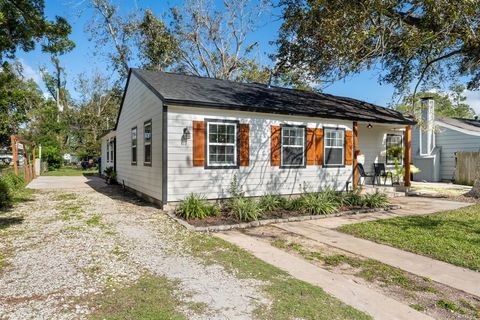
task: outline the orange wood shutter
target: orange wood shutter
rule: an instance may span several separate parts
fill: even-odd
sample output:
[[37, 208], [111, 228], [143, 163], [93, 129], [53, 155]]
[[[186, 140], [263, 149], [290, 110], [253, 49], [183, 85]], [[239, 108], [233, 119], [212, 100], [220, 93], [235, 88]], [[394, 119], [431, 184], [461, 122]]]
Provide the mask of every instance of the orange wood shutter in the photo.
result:
[[348, 130], [346, 131], [345, 132], [345, 165], [352, 165], [353, 163], [353, 136], [352, 131]]
[[280, 166], [280, 150], [281, 146], [280, 142], [281, 136], [281, 130], [280, 126], [271, 126], [271, 165], [274, 166]]
[[197, 167], [199, 166], [204, 167], [205, 157], [204, 137], [205, 133], [205, 121], [193, 121], [193, 166]]
[[315, 165], [315, 138], [314, 140], [315, 133], [315, 129], [311, 128], [307, 128], [307, 139], [306, 143], [307, 159], [307, 165]]
[[240, 166], [249, 166], [249, 124], [240, 124], [239, 132], [240, 134]]
[[316, 129], [315, 130], [315, 164], [318, 165], [323, 165], [323, 130], [322, 128], [318, 128]]

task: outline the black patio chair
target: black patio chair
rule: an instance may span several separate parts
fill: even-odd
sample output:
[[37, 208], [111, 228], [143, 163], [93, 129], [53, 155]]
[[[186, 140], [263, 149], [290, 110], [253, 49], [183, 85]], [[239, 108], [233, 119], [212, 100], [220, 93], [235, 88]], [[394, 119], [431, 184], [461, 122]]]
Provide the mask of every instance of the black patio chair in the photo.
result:
[[393, 186], [393, 173], [386, 170], [385, 164], [383, 163], [374, 163], [374, 173], [376, 180], [378, 177], [378, 183], [380, 186], [381, 182], [381, 178], [384, 178], [384, 182], [383, 185], [386, 185], [386, 180], [387, 182], [388, 177], [390, 177], [392, 186]]
[[366, 173], [362, 164], [358, 163], [357, 166], [359, 174], [358, 184], [361, 185], [361, 178], [364, 178], [366, 182], [366, 178], [371, 178], [373, 187], [375, 184], [375, 178], [376, 178], [375, 174]]

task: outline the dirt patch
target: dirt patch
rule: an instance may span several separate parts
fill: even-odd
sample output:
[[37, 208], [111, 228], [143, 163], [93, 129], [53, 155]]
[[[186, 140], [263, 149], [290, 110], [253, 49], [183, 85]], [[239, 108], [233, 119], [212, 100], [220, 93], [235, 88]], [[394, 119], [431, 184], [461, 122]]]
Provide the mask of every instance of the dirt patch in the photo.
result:
[[332, 272], [350, 277], [356, 282], [368, 286], [417, 310], [428, 314], [437, 319], [480, 319], [480, 299], [476, 297], [425, 278], [417, 276], [396, 268], [391, 267], [374, 260], [365, 258], [306, 238], [280, 229], [273, 226], [267, 226], [246, 230], [246, 234], [257, 237], [269, 242], [276, 247], [303, 258], [316, 265]]

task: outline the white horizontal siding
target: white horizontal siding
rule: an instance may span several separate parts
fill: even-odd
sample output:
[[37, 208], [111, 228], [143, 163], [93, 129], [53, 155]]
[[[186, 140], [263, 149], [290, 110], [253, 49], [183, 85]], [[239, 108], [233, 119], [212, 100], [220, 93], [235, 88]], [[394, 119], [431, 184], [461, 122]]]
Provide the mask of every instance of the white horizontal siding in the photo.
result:
[[[305, 117], [287, 116], [232, 111], [169, 106], [168, 117], [168, 201], [179, 201], [190, 193], [200, 193], [211, 199], [229, 197], [229, 187], [236, 173], [240, 186], [247, 196], [259, 196], [270, 192], [287, 195], [302, 192], [304, 186], [309, 190], [317, 190], [329, 186], [339, 190], [344, 189], [347, 181], [351, 180], [352, 170], [351, 166], [340, 168], [325, 168], [318, 166], [310, 166], [298, 169], [282, 169], [270, 165], [270, 143], [271, 126], [283, 123], [302, 125], [309, 127], [336, 126], [350, 130], [352, 129], [352, 122], [347, 121], [324, 120]], [[187, 127], [192, 134], [193, 120], [204, 120], [205, 118], [238, 120], [242, 123], [250, 123], [250, 166], [236, 169], [205, 169], [201, 167], [193, 167], [193, 158], [192, 139], [188, 140], [186, 145], [182, 145], [181, 140], [184, 128]]]
[[[396, 130], [391, 126], [373, 124], [372, 128], [367, 128], [367, 124], [361, 122], [358, 129], [358, 137], [359, 149], [365, 158], [364, 167], [365, 171], [369, 172], [373, 172], [373, 163], [386, 163], [386, 134], [392, 134], [403, 135], [403, 129], [402, 131], [397, 128]], [[386, 167], [392, 169], [395, 166], [391, 165]]]
[[111, 158], [107, 163], [107, 144], [109, 140], [114, 138], [116, 133], [112, 131], [107, 134], [101, 138], [101, 171], [100, 169], [101, 174], [104, 174], [105, 169], [109, 167], [111, 167], [115, 164]]
[[440, 172], [442, 180], [450, 180], [454, 178], [455, 168], [455, 152], [464, 151], [480, 151], [480, 137], [467, 134], [446, 128], [438, 127], [436, 135], [436, 146], [441, 148], [441, 155], [440, 162], [441, 168]]
[[[127, 186], [143, 193], [158, 200], [162, 200], [162, 101], [152, 92], [132, 73], [128, 86], [121, 114], [118, 122], [117, 131], [117, 180]], [[152, 121], [152, 162], [151, 166], [144, 166], [144, 122], [151, 119]], [[137, 128], [137, 165], [131, 165], [131, 129], [136, 126]]]

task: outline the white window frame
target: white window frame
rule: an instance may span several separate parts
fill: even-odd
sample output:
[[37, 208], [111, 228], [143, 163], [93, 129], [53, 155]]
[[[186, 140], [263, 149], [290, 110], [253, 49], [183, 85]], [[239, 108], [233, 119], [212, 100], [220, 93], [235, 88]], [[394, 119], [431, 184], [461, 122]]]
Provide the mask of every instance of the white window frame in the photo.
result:
[[[138, 127], [136, 126], [132, 128], [130, 133], [131, 141], [130, 155], [131, 159], [131, 165], [137, 165], [138, 161]], [[135, 162], [133, 159], [133, 148], [135, 148]], [[133, 139], [133, 133], [135, 130], [135, 139]], [[134, 142], [135, 140], [135, 144]]]
[[[143, 160], [144, 166], [150, 166], [152, 163], [153, 152], [152, 147], [153, 133], [153, 129], [152, 120], [147, 120], [149, 121], [144, 122], [143, 135], [144, 135], [143, 140], [144, 138], [144, 144], [143, 148], [144, 154], [144, 158]], [[145, 151], [148, 144], [150, 147], [150, 161], [145, 161], [146, 153]], [[145, 128], [149, 125], [150, 127], [150, 141], [147, 141], [145, 134]]]
[[108, 138], [106, 141], [106, 163], [109, 163], [110, 161], [110, 141]]
[[[400, 137], [400, 142], [399, 146], [403, 149], [404, 147], [403, 136], [402, 134], [392, 133], [387, 133], [385, 137], [385, 165], [394, 165], [394, 163], [389, 163], [388, 160], [388, 154], [387, 154], [389, 146], [388, 145], [388, 140], [389, 136]], [[402, 156], [400, 156], [399, 161], [399, 165], [403, 165], [403, 153], [402, 151]]]
[[114, 161], [114, 139], [110, 139], [109, 141], [110, 147], [110, 162], [113, 163]]
[[[323, 149], [324, 166], [327, 167], [341, 167], [345, 166], [345, 129], [341, 128], [334, 128], [324, 127], [324, 141], [323, 145], [324, 151]], [[337, 131], [342, 132], [343, 139], [343, 143], [342, 146], [327, 146], [327, 132], [329, 131]], [[330, 148], [331, 149], [342, 149], [342, 162], [341, 164], [335, 163], [337, 164], [328, 164], [327, 161], [327, 154], [326, 150]]]
[[[285, 125], [286, 126], [281, 126], [281, 135], [280, 139], [281, 149], [280, 151], [281, 155], [281, 160], [280, 165], [281, 167], [292, 168], [301, 168], [306, 166], [306, 150], [305, 146], [306, 142], [306, 128], [305, 126]], [[299, 145], [284, 145], [283, 141], [284, 135], [284, 129], [302, 129], [303, 133], [302, 134], [302, 140], [303, 142], [301, 146]], [[285, 147], [296, 148], [302, 148], [302, 164], [284, 164], [284, 149]]]
[[[206, 148], [206, 168], [238, 168], [239, 163], [238, 162], [238, 129], [239, 123], [234, 121], [223, 121], [208, 120], [206, 123], [206, 144], [205, 142]], [[210, 142], [210, 125], [219, 125], [234, 126], [234, 143], [228, 143]], [[215, 146], [233, 146], [234, 150], [234, 163], [220, 163], [210, 164], [210, 145]]]

